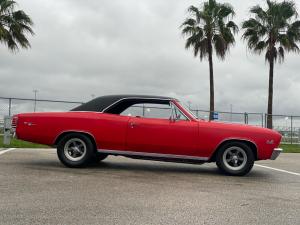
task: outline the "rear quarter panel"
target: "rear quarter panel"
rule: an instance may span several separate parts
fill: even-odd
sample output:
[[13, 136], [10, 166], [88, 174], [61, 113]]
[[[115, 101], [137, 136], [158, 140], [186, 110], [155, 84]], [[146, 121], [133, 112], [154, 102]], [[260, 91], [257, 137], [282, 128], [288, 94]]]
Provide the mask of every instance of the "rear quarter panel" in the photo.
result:
[[[124, 148], [126, 131], [128, 119], [128, 117], [116, 115], [93, 112], [67, 112], [65, 113], [33, 113], [19, 114], [17, 128], [16, 132], [19, 139], [36, 143], [49, 145], [53, 145], [57, 137], [62, 133], [74, 131], [87, 133], [94, 137], [98, 148], [108, 148], [120, 149]], [[27, 125], [32, 122], [31, 126]]]

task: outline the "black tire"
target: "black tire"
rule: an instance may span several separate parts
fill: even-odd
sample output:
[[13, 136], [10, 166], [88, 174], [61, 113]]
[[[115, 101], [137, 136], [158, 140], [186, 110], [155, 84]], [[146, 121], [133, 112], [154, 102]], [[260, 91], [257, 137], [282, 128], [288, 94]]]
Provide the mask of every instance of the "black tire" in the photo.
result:
[[218, 151], [216, 157], [216, 163], [218, 167], [221, 171], [222, 172], [229, 175], [237, 176], [241, 176], [245, 175], [250, 172], [254, 164], [255, 159], [254, 156], [252, 149], [246, 144], [241, 142], [231, 142], [224, 144]]
[[[65, 166], [73, 168], [79, 168], [87, 166], [96, 157], [95, 152], [95, 148], [90, 138], [83, 134], [79, 134], [73, 133], [75, 134], [69, 134], [62, 138], [62, 140], [58, 143], [57, 148], [57, 154], [59, 159]], [[71, 143], [74, 142], [74, 144]]]
[[108, 155], [103, 153], [97, 153], [94, 159], [95, 162], [98, 163], [102, 161], [108, 157]]

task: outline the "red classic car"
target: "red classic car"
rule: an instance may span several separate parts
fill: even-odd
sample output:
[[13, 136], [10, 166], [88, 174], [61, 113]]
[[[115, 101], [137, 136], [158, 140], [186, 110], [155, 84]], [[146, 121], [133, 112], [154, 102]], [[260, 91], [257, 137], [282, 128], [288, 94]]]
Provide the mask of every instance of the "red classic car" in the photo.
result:
[[118, 95], [100, 97], [77, 107], [69, 112], [26, 113], [15, 115], [13, 121], [17, 138], [28, 141], [57, 147], [58, 157], [63, 164], [69, 167], [83, 167], [92, 162], [104, 160], [109, 155], [124, 156], [136, 159], [141, 159], [165, 161], [200, 164], [206, 162], [215, 162], [220, 170], [231, 175], [245, 175], [251, 170], [255, 160], [276, 159], [282, 150], [278, 147], [282, 138], [278, 132], [268, 129], [245, 125], [231, 124], [197, 119], [194, 115], [177, 100], [173, 98], [156, 96]]

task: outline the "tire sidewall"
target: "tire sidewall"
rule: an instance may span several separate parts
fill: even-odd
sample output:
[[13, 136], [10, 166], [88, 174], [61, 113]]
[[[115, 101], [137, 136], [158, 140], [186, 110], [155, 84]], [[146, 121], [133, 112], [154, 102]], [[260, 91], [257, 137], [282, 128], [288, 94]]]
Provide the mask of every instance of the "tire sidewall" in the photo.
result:
[[[254, 164], [254, 155], [252, 150], [247, 144], [239, 142], [231, 142], [223, 145], [219, 150], [217, 154], [216, 160], [217, 166], [218, 166], [220, 170], [226, 174], [236, 176], [242, 176], [250, 172]], [[235, 146], [243, 149], [245, 152], [247, 156], [247, 160], [245, 165], [239, 170], [233, 170], [227, 167], [224, 163], [223, 159], [223, 155], [227, 149], [231, 147], [235, 147]]]
[[[83, 167], [89, 164], [91, 161], [95, 156], [94, 146], [91, 140], [86, 136], [82, 134], [68, 134], [58, 143], [57, 148], [57, 154], [59, 159], [64, 165], [68, 167], [72, 167], [76, 168]], [[77, 161], [73, 161], [69, 159], [65, 156], [64, 149], [65, 145], [68, 140], [73, 139], [73, 138], [77, 138], [83, 141], [86, 145], [86, 153], [84, 157], [81, 160]]]

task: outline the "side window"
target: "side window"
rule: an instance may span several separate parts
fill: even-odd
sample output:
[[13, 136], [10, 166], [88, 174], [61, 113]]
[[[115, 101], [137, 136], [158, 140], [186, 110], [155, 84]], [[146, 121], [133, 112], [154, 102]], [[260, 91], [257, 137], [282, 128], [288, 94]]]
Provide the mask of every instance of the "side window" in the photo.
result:
[[143, 106], [139, 104], [137, 104], [132, 106], [131, 106], [122, 112], [120, 115], [129, 116], [138, 117], [136, 116], [140, 117], [143, 117], [144, 112], [143, 111]]
[[187, 121], [188, 119], [176, 106], [172, 105], [173, 113], [172, 117], [174, 118], [172, 119], [178, 120], [176, 121], [181, 120]]
[[131, 106], [121, 113], [121, 115], [132, 116], [136, 117], [137, 116], [147, 118], [167, 119], [169, 119], [171, 116], [171, 107], [170, 105], [162, 104], [136, 104], [132, 106]]

